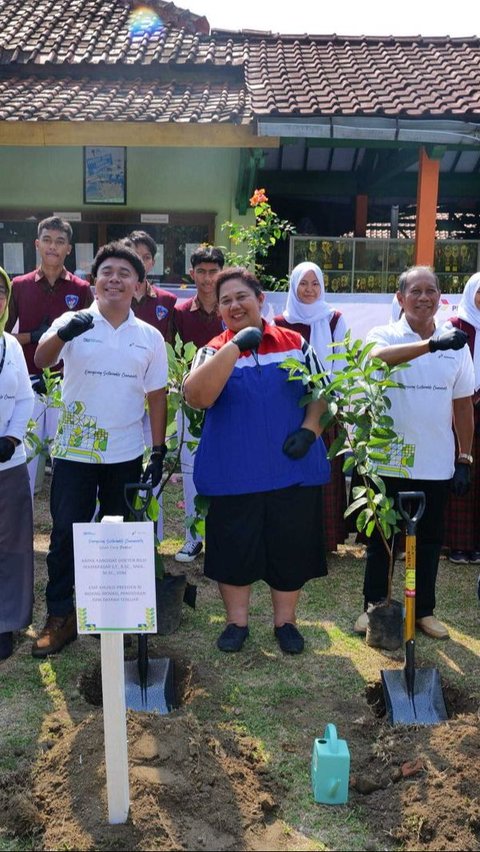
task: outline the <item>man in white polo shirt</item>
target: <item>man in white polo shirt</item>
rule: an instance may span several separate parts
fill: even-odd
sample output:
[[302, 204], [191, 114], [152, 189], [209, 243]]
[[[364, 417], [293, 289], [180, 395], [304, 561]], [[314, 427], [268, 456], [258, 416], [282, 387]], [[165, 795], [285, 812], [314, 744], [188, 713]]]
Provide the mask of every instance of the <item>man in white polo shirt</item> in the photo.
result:
[[58, 652], [77, 635], [73, 597], [74, 575], [72, 523], [89, 522], [94, 514], [98, 492], [100, 515], [121, 515], [126, 519], [128, 512], [124, 498], [124, 484], [140, 481], [144, 448], [143, 423], [145, 396], [148, 402], [153, 442], [151, 458], [143, 476], [155, 486], [160, 482], [165, 452], [167, 361], [164, 339], [158, 330], [135, 317], [130, 307], [133, 295], [145, 276], [144, 264], [135, 252], [121, 243], [111, 243], [99, 249], [92, 267], [96, 288], [96, 302], [86, 311], [64, 314], [56, 320], [40, 340], [35, 356], [37, 366], [43, 368], [64, 359], [62, 398], [64, 405], [52, 449], [53, 471], [51, 494], [52, 533], [47, 557], [48, 579], [46, 594], [48, 617], [44, 628], [32, 647], [32, 656], [41, 657]]
[[[390, 461], [378, 465], [378, 473], [384, 480], [388, 496], [396, 496], [401, 491], [424, 491], [426, 498], [425, 512], [417, 528], [417, 559], [416, 623], [420, 630], [433, 638], [446, 639], [450, 636], [445, 626], [434, 616], [436, 579], [441, 548], [443, 541], [444, 511], [449, 489], [460, 495], [467, 492], [470, 482], [471, 450], [473, 434], [473, 415], [472, 398], [474, 383], [473, 365], [467, 342], [467, 335], [458, 329], [437, 329], [434, 320], [440, 297], [439, 281], [431, 268], [418, 266], [406, 270], [399, 278], [397, 298], [403, 311], [402, 317], [396, 322], [372, 329], [366, 340], [376, 344], [369, 357], [379, 357], [390, 366], [409, 362], [409, 367], [396, 373], [394, 378], [405, 387], [390, 390], [391, 407], [389, 414], [394, 420], [393, 427], [399, 438], [398, 443], [390, 447]], [[387, 597], [388, 555], [379, 534], [374, 533], [368, 543], [364, 585], [364, 608]], [[354, 630], [359, 633], [366, 633], [368, 621], [366, 610], [356, 621]], [[458, 459], [455, 463], [454, 426], [459, 448]]]

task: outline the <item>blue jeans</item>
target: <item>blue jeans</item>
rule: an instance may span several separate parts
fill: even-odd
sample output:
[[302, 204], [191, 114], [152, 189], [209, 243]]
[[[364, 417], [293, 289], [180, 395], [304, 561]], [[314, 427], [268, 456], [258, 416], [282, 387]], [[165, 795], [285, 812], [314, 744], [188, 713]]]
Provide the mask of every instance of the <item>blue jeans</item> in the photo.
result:
[[124, 486], [128, 483], [139, 483], [142, 469], [142, 456], [130, 461], [110, 464], [91, 464], [58, 459], [54, 459], [50, 501], [50, 509], [53, 522], [49, 550], [47, 557], [48, 579], [46, 593], [48, 615], [65, 616], [74, 609], [73, 597], [74, 581], [73, 523], [90, 523], [94, 514], [98, 495], [100, 509], [99, 517], [106, 515], [120, 515], [127, 519], [128, 509], [124, 497]]
[[[424, 515], [418, 524], [416, 534], [416, 619], [432, 615], [436, 604], [435, 589], [439, 558], [444, 536], [444, 514], [449, 492], [449, 480], [416, 480], [393, 477], [384, 477], [387, 495], [395, 498], [400, 491], [424, 491], [426, 500]], [[376, 530], [368, 541], [364, 585], [365, 608], [369, 602], [376, 603], [387, 596], [388, 566], [388, 555], [380, 536]]]

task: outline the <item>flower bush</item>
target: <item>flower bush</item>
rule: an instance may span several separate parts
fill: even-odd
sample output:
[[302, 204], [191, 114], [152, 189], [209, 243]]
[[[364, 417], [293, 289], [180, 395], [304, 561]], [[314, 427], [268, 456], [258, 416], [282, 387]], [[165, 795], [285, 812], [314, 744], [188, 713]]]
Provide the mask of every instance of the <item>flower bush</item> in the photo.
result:
[[276, 243], [281, 240], [285, 241], [292, 235], [296, 233], [294, 226], [287, 220], [280, 219], [270, 206], [265, 188], [255, 190], [250, 200], [250, 205], [254, 210], [256, 220], [255, 224], [247, 226], [228, 221], [221, 226], [233, 247], [242, 247], [241, 251], [224, 249], [226, 263], [233, 266], [244, 265], [250, 268], [254, 272], [264, 289], [271, 290], [288, 289], [288, 277], [277, 279], [265, 272], [265, 261], [269, 252]]

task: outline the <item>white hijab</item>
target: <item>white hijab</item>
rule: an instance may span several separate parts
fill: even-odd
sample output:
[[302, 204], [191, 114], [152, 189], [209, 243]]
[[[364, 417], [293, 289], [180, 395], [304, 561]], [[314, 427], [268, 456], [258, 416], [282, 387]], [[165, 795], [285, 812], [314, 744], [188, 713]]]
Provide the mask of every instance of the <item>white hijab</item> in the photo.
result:
[[475, 304], [475, 296], [480, 287], [480, 272], [477, 272], [469, 278], [465, 286], [458, 308], [457, 316], [461, 319], [466, 321], [475, 328], [476, 333], [473, 357], [475, 376], [475, 389], [480, 388], [480, 311]]
[[[325, 358], [333, 353], [333, 348], [328, 345], [332, 343], [332, 336], [329, 321], [335, 310], [327, 304], [325, 297], [325, 289], [322, 271], [316, 264], [309, 262], [301, 262], [291, 272], [286, 306], [283, 315], [290, 324], [298, 323], [309, 325], [311, 329], [310, 342], [319, 359], [325, 364]], [[313, 271], [320, 285], [320, 294], [317, 300], [311, 304], [302, 303], [297, 296], [298, 285], [308, 271]], [[326, 362], [326, 364], [332, 368], [332, 362]]]

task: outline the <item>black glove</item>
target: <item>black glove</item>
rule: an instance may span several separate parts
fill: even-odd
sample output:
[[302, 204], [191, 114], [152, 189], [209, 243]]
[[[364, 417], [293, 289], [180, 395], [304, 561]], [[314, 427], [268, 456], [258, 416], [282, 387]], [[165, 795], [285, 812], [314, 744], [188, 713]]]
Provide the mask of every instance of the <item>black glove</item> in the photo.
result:
[[45, 331], [47, 331], [51, 324], [49, 318], [44, 318], [39, 326], [35, 329], [30, 332], [30, 337], [31, 343], [38, 343], [38, 342]]
[[57, 335], [62, 341], [67, 342], [82, 334], [93, 327], [94, 323], [92, 314], [87, 312], [76, 312], [68, 323], [57, 331]]
[[14, 442], [6, 437], [0, 437], [0, 462], [5, 462], [11, 459], [14, 453], [16, 448]]
[[148, 463], [142, 476], [142, 483], [146, 483], [150, 480], [153, 488], [159, 485], [162, 478], [163, 470], [163, 462], [167, 452], [167, 448], [165, 444], [154, 446]]
[[456, 328], [441, 334], [437, 339], [431, 338], [429, 341], [429, 348], [430, 352], [450, 350], [459, 350], [464, 347], [468, 340], [468, 335], [462, 330]]
[[290, 459], [297, 460], [303, 458], [307, 453], [311, 446], [316, 440], [316, 436], [314, 432], [307, 428], [300, 428], [300, 429], [288, 436], [283, 445], [283, 451]]
[[38, 394], [46, 394], [47, 390], [43, 374], [40, 374], [36, 376], [31, 376], [31, 382], [33, 390]]
[[453, 477], [450, 482], [450, 489], [455, 496], [460, 497], [465, 496], [470, 489], [471, 479], [471, 468], [470, 464], [459, 461], [455, 461], [455, 471]]
[[244, 352], [248, 350], [253, 350], [257, 349], [263, 336], [263, 331], [256, 327], [248, 327], [241, 330], [233, 337], [231, 342], [238, 346], [240, 352]]

